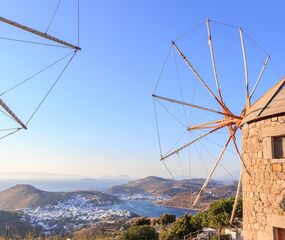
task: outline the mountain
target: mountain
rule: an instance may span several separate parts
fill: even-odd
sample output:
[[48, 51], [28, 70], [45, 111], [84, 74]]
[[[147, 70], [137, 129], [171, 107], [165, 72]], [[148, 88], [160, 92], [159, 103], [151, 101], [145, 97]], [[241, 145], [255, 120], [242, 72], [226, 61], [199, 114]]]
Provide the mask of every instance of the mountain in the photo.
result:
[[[173, 196], [190, 191], [190, 185], [191, 187], [191, 192], [197, 192], [201, 187], [205, 180], [206, 179], [190, 179], [192, 180], [186, 179], [181, 180], [167, 179], [163, 178], [154, 176], [148, 176], [148, 177], [136, 180], [131, 181], [125, 184], [113, 186], [107, 192], [111, 194], [128, 194], [143, 193], [150, 194], [155, 196], [159, 196], [164, 195]], [[225, 186], [222, 182], [213, 180], [209, 183], [209, 187]]]
[[38, 189], [30, 185], [17, 185], [4, 191], [0, 192], [0, 210], [19, 210], [27, 208], [50, 205], [56, 204], [59, 202], [68, 200], [77, 197], [75, 196], [80, 196], [85, 198], [98, 205], [106, 203], [108, 204], [118, 202], [117, 198], [108, 194], [103, 193], [95, 191], [87, 191], [65, 192], [49, 192]]

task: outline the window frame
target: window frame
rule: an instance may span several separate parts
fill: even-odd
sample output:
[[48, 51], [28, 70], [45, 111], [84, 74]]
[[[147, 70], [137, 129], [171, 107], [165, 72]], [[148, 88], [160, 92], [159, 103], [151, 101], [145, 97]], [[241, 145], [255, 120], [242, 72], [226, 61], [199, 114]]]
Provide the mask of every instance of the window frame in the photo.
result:
[[[275, 155], [274, 142], [274, 138], [281, 137], [285, 136], [285, 127], [283, 126], [273, 126], [275, 127], [270, 127], [262, 129], [263, 147], [263, 158], [268, 159], [270, 159], [270, 162], [273, 163], [285, 163], [285, 157], [283, 158], [276, 158]], [[284, 151], [285, 153], [285, 148]]]

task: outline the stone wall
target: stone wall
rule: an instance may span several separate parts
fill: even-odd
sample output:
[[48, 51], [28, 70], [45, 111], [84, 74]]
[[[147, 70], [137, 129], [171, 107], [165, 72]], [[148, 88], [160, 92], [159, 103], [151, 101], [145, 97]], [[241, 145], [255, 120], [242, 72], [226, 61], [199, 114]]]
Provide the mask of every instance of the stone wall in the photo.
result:
[[243, 224], [244, 240], [260, 240], [275, 239], [274, 234], [273, 227], [285, 228], [285, 211], [280, 208], [280, 203], [285, 196], [285, 159], [274, 159], [272, 152], [272, 136], [285, 135], [285, 116], [280, 116], [254, 122], [249, 124], [245, 124], [242, 128], [242, 149], [243, 159], [251, 175], [250, 177], [243, 169], [243, 176], [242, 180], [243, 184]]

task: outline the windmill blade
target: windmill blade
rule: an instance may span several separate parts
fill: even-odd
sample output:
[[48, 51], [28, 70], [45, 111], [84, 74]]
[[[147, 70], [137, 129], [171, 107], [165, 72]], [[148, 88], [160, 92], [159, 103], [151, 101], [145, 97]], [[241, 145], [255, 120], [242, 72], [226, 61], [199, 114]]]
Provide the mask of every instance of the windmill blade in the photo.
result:
[[223, 112], [212, 109], [205, 107], [194, 104], [193, 104], [178, 100], [165, 97], [154, 94], [151, 95], [155, 98], [157, 98], [166, 101], [191, 107], [198, 109], [203, 110], [210, 112], [216, 113], [225, 116], [229, 116], [237, 119], [241, 119], [240, 117], [226, 112]]
[[210, 25], [210, 21], [207, 17], [206, 22], [208, 37], [208, 44], [210, 51], [212, 64], [214, 75], [215, 80], [217, 89], [220, 99], [221, 102], [223, 102], [220, 88], [218, 76], [217, 71], [216, 65], [214, 52], [212, 38]]
[[205, 123], [199, 124], [192, 126], [190, 126], [186, 129], [189, 131], [201, 129], [215, 128], [220, 126], [222, 124], [233, 124], [237, 121], [241, 121], [238, 119], [232, 119], [228, 118], [230, 119], [222, 119], [210, 121]]
[[1, 98], [0, 100], [0, 106], [2, 106], [2, 107], [13, 119], [25, 129], [27, 129], [26, 125], [19, 119], [16, 115], [6, 104]]
[[206, 133], [191, 141], [181, 147], [170, 153], [162, 157], [161, 156], [161, 160], [164, 160], [169, 157], [175, 154], [180, 152], [182, 150], [189, 146], [205, 137], [214, 132], [226, 126], [226, 124], [225, 124], [223, 125], [222, 125]]
[[[238, 148], [235, 137], [234, 136], [239, 126], [238, 124], [235, 128], [233, 133], [232, 133], [233, 135], [231, 137], [236, 151], [242, 164], [243, 164], [243, 166], [245, 169], [248, 175], [251, 176], [250, 172], [249, 171], [242, 158], [242, 156]], [[241, 125], [241, 122], [240, 123]]]
[[242, 170], [241, 168], [239, 179], [236, 193], [234, 202], [232, 211], [230, 221], [230, 225], [232, 225], [235, 213], [237, 207], [238, 199], [240, 191], [242, 179]]
[[212, 177], [216, 169], [224, 154], [226, 150], [226, 149], [228, 146], [232, 137], [230, 135], [229, 138], [228, 138], [226, 143], [217, 159], [214, 165], [214, 166], [211, 171], [204, 183], [195, 199], [192, 205], [192, 209], [194, 207], [199, 200], [201, 195], [206, 187], [208, 186], [208, 184]]
[[270, 55], [268, 55], [263, 65], [259, 75], [255, 84], [249, 97], [251, 99], [260, 81], [262, 77], [266, 67], [270, 59]]
[[172, 45], [174, 48], [179, 54], [182, 58], [186, 64], [192, 71], [197, 78], [207, 90], [210, 94], [219, 104], [223, 109], [224, 107], [224, 105], [217, 97], [207, 84], [199, 74], [196, 69], [195, 69], [191, 63], [182, 52], [177, 46], [174, 41], [172, 41]]
[[26, 31], [47, 39], [58, 43], [65, 46], [69, 47], [76, 50], [80, 50], [82, 49], [78, 46], [76, 46], [68, 42], [67, 42], [55, 37], [43, 32], [37, 30], [21, 24], [10, 20], [3, 17], [0, 17], [0, 21], [1, 21], [8, 24]]
[[244, 42], [243, 33], [243, 31], [241, 27], [239, 30], [240, 35], [240, 39], [242, 48], [243, 59], [244, 67], [245, 80], [246, 86], [246, 108], [247, 110], [250, 106], [249, 90], [248, 77], [248, 70], [246, 54], [245, 46]]

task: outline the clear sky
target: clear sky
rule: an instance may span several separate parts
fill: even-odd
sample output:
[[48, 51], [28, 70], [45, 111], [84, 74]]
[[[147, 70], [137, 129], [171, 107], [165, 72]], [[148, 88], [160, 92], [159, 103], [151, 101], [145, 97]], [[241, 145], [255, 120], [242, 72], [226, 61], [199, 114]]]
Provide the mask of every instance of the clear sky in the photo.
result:
[[[171, 1], [165, 0], [151, 1], [81, 0], [80, 13], [80, 44], [82, 48], [61, 80], [31, 123], [28, 131], [23, 131], [0, 141], [1, 172], [16, 172], [49, 173], [91, 177], [106, 176], [114, 176], [124, 174], [136, 177], [151, 175], [169, 176], [159, 159], [159, 153], [151, 94], [153, 90], [171, 41], [208, 18], [238, 26], [242, 26], [266, 51], [270, 53], [279, 72], [277, 78], [268, 76], [266, 84], [260, 86], [260, 93], [273, 85], [284, 72], [284, 44], [285, 40], [284, 23], [284, 1], [225, 1]], [[9, 42], [1, 40], [0, 44], [1, 52], [0, 58], [1, 70], [1, 91], [28, 76], [67, 53], [67, 49], [62, 49]], [[55, 0], [45, 1], [31, 0], [27, 1], [13, 0], [1, 2], [0, 15], [35, 28], [45, 31], [57, 3]], [[40, 80], [3, 97], [19, 115], [26, 120], [44, 92], [58, 73], [59, 69], [49, 71], [39, 78]], [[48, 32], [73, 43], [77, 42], [76, 0], [63, 0]], [[0, 36], [45, 41], [0, 23]], [[192, 156], [193, 176], [205, 176], [197, 153]], [[191, 57], [191, 45], [196, 50], [192, 53], [198, 55], [199, 38], [180, 43]], [[260, 65], [251, 65], [253, 76], [259, 71], [263, 60], [261, 55], [261, 60], [249, 57], [250, 61]], [[231, 96], [229, 103], [235, 105], [244, 96], [238, 92]], [[238, 161], [224, 163], [230, 172], [239, 169]], [[175, 170], [175, 175], [185, 175], [187, 162], [181, 165], [181, 172]], [[224, 78], [224, 89], [229, 89], [234, 84]], [[208, 170], [213, 161], [204, 158], [204, 164]], [[201, 71], [210, 71], [205, 76], [212, 74], [211, 69], [202, 66]], [[242, 71], [236, 70], [232, 75], [243, 76]], [[167, 137], [175, 142], [175, 137], [172, 133]], [[165, 89], [170, 93], [172, 89], [169, 84]], [[188, 91], [189, 99], [194, 96]], [[217, 156], [216, 149], [210, 148]], [[224, 50], [221, 56], [229, 53]], [[217, 42], [223, 39], [222, 35]]]

